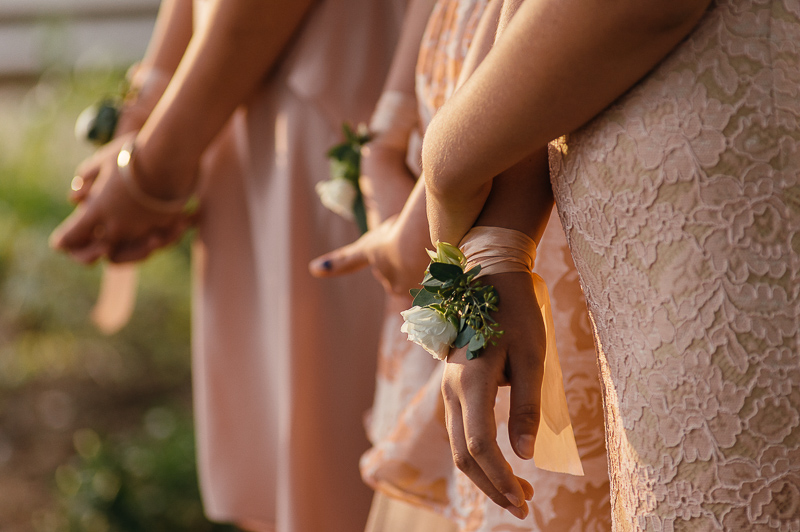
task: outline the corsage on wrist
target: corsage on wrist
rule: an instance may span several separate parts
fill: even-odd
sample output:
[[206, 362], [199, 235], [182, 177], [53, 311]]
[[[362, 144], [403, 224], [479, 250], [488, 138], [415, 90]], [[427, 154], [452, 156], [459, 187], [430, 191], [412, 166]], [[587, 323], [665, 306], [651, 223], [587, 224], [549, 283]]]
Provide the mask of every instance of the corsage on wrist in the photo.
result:
[[347, 220], [356, 222], [363, 235], [368, 229], [366, 212], [363, 195], [359, 185], [361, 170], [362, 149], [371, 141], [383, 146], [399, 150], [406, 150], [410, 133], [417, 124], [416, 100], [411, 96], [398, 91], [386, 91], [380, 96], [368, 127], [362, 123], [355, 130], [347, 123], [343, 124], [345, 139], [342, 143], [334, 146], [326, 153], [330, 161], [330, 179], [317, 183], [316, 190], [324, 206]]
[[147, 94], [157, 87], [163, 87], [169, 82], [170, 76], [166, 71], [152, 67], [142, 67], [137, 63], [130, 68], [126, 76], [126, 80], [120, 89], [118, 95], [111, 97], [107, 97], [85, 109], [79, 114], [74, 127], [74, 132], [77, 139], [96, 146], [101, 146], [109, 142], [114, 136], [122, 114], [130, 111], [137, 103], [143, 94]]
[[108, 142], [113, 138], [119, 118], [121, 105], [118, 100], [107, 98], [84, 109], [77, 118], [74, 128], [75, 137], [80, 141], [83, 141], [96, 146], [102, 146]]
[[436, 252], [428, 251], [431, 261], [421, 284], [422, 288], [410, 290], [414, 298], [412, 308], [401, 313], [404, 319], [401, 331], [408, 334], [409, 340], [418, 344], [439, 360], [446, 359], [451, 348], [467, 347], [467, 359], [473, 359], [479, 356], [481, 350], [490, 343], [495, 344], [497, 338], [503, 334], [490, 314], [497, 311], [498, 296], [494, 288], [475, 279], [482, 267], [477, 265], [466, 271], [467, 259], [461, 251], [451, 244], [438, 242]]
[[367, 231], [366, 211], [362, 194], [358, 182], [360, 174], [361, 149], [371, 138], [365, 125], [361, 125], [354, 131], [350, 125], [345, 123], [343, 129], [345, 136], [345, 141], [332, 147], [327, 154], [330, 161], [330, 179], [317, 183], [316, 190], [323, 205], [345, 219], [356, 222], [362, 234]]

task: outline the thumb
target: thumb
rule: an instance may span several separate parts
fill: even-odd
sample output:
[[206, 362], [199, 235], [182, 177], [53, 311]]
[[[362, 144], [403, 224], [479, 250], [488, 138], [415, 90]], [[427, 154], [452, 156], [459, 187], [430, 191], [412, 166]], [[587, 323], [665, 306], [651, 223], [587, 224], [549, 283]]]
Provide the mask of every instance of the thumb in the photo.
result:
[[350, 244], [325, 254], [312, 260], [309, 264], [309, 270], [312, 275], [319, 278], [337, 276], [352, 273], [361, 269], [369, 265], [368, 259], [362, 238]]
[[521, 358], [527, 362], [511, 369], [510, 380], [510, 406], [508, 426], [510, 441], [515, 452], [520, 458], [531, 459], [534, 454], [534, 446], [541, 416], [541, 396], [543, 373], [543, 361], [536, 363], [540, 359], [532, 354]]

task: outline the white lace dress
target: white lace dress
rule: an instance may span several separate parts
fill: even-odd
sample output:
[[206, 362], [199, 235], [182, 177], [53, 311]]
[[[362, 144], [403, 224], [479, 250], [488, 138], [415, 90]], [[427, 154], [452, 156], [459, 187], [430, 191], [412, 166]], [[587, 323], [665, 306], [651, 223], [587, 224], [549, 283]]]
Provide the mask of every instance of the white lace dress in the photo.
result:
[[714, 3], [693, 34], [642, 82], [592, 122], [553, 149], [553, 182], [558, 207], [594, 322], [604, 388], [613, 516], [616, 530], [800, 530], [800, 184], [800, 3], [796, 0], [722, 0]]

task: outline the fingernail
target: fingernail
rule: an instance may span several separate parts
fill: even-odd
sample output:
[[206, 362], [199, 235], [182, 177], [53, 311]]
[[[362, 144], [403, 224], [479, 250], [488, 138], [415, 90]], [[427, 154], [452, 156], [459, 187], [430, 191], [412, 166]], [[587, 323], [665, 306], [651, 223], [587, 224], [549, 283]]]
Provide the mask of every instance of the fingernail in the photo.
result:
[[81, 176], [75, 175], [77, 176], [74, 176], [71, 182], [71, 189], [76, 192], [80, 191], [84, 185], [84, 180]]
[[527, 513], [524, 508], [513, 506], [511, 506], [506, 508], [510, 513], [516, 517], [521, 520], [525, 519]]
[[332, 261], [329, 259], [327, 259], [320, 264], [321, 268], [327, 271], [331, 269], [332, 267]]
[[534, 454], [534, 450], [535, 438], [531, 435], [526, 434], [519, 436], [517, 442], [517, 448], [521, 456], [526, 459], [531, 459]]
[[522, 503], [518, 497], [511, 493], [506, 493], [504, 494], [508, 501], [515, 507], [519, 507]]

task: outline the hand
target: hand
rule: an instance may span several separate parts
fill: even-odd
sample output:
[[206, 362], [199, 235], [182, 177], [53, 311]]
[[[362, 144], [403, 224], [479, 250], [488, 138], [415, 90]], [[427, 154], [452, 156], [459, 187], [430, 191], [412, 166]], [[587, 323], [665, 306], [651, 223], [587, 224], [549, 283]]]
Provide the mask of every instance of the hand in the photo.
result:
[[317, 258], [309, 263], [309, 272], [316, 277], [330, 277], [352, 273], [370, 265], [375, 276], [380, 281], [387, 293], [408, 295], [408, 290], [419, 285], [429, 261], [423, 246], [407, 246], [403, 244], [403, 238], [398, 226], [398, 216], [392, 217], [366, 233], [354, 242]]
[[79, 168], [80, 176], [90, 184], [77, 195], [78, 207], [51, 235], [51, 245], [70, 254], [75, 259], [84, 263], [91, 263], [104, 256], [113, 262], [126, 262], [144, 259], [155, 250], [175, 242], [191, 224], [192, 220], [184, 214], [168, 214], [156, 213], [140, 206], [129, 194], [118, 173], [116, 159], [120, 147], [129, 136], [123, 136], [103, 148]]
[[515, 453], [523, 459], [532, 459], [534, 442], [538, 427], [546, 341], [545, 328], [530, 275], [524, 272], [487, 275], [484, 282], [494, 286], [499, 296], [498, 310], [494, 316], [504, 333], [498, 340], [496, 346], [486, 347], [477, 359], [467, 360], [465, 348], [453, 351], [447, 359], [442, 382], [447, 427], [455, 464], [463, 472], [493, 501], [522, 520], [527, 516], [528, 508], [524, 501], [532, 499], [533, 489], [528, 482], [515, 476], [496, 442], [497, 436], [494, 409], [498, 387], [511, 385], [511, 405], [508, 427], [510, 440]]
[[127, 136], [122, 137], [116, 137], [108, 143], [98, 149], [90, 156], [80, 163], [75, 172], [68, 198], [72, 203], [77, 204], [82, 202], [88, 197], [92, 187], [100, 172], [102, 166], [109, 160], [116, 161], [117, 155], [122, 147]]

